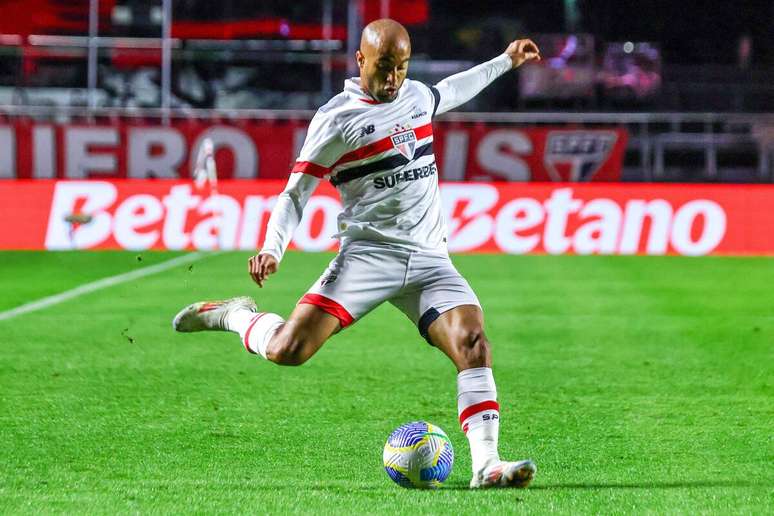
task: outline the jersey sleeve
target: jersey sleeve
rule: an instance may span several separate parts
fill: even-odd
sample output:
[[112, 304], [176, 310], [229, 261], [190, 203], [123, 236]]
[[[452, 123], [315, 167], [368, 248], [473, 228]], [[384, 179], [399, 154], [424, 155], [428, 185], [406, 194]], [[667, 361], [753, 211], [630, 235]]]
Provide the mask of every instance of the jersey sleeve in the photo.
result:
[[291, 172], [286, 188], [278, 197], [268, 222], [264, 242], [260, 254], [271, 254], [277, 261], [281, 260], [302, 217], [305, 205], [323, 177], [329, 173], [332, 166], [344, 152], [344, 144], [341, 132], [332, 114], [323, 107], [315, 115], [310, 123], [304, 143]]
[[508, 71], [512, 69], [512, 62], [510, 57], [505, 53], [491, 60], [459, 73], [453, 75], [444, 79], [434, 86], [430, 86], [434, 99], [433, 116], [451, 110], [468, 101], [474, 97], [493, 81]]
[[310, 123], [304, 143], [294, 166], [291, 172], [306, 174], [321, 178], [330, 173], [332, 165], [345, 153], [345, 146], [342, 133], [338, 126], [332, 113], [323, 109], [317, 111]]
[[303, 215], [303, 210], [307, 202], [320, 182], [319, 178], [304, 173], [291, 173], [285, 189], [278, 197], [267, 225], [265, 238], [260, 254], [269, 254], [280, 262]]

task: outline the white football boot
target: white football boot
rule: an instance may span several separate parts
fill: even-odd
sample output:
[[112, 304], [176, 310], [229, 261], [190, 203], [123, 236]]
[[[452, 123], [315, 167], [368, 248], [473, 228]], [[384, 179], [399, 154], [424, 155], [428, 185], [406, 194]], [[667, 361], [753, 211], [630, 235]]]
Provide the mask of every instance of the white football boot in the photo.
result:
[[249, 297], [236, 297], [231, 299], [216, 301], [203, 301], [192, 304], [181, 310], [175, 317], [172, 324], [174, 329], [179, 332], [216, 331], [235, 331], [228, 327], [227, 319], [230, 312], [237, 309], [244, 309], [257, 313], [257, 306], [254, 300]]
[[484, 488], [505, 487], [524, 488], [528, 486], [535, 474], [537, 470], [535, 463], [530, 460], [522, 460], [524, 461], [513, 462], [497, 461], [485, 467], [475, 474], [470, 483], [470, 488]]

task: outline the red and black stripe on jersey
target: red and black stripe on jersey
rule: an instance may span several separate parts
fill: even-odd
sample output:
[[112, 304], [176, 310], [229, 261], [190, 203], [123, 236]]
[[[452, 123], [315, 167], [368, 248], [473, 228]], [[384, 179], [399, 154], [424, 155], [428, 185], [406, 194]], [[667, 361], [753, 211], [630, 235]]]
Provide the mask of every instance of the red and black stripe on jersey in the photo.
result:
[[424, 156], [433, 154], [433, 142], [431, 141], [415, 150], [413, 158], [409, 159], [400, 154], [389, 156], [379, 160], [340, 171], [336, 176], [331, 178], [331, 183], [335, 186], [357, 179], [376, 172], [385, 171], [404, 166], [417, 159]]
[[[344, 154], [332, 166], [327, 167], [308, 161], [300, 161], [296, 162], [291, 172], [299, 172], [308, 174], [321, 178], [332, 173], [339, 166], [356, 161], [364, 160], [390, 150], [394, 148], [392, 141], [392, 134]], [[418, 158], [433, 153], [432, 141], [417, 148], [412, 159], [406, 158], [402, 155], [393, 155], [373, 162], [343, 170], [330, 180], [336, 186], [372, 173], [387, 170], [405, 165]], [[433, 136], [432, 125], [429, 123], [413, 129], [417, 140], [421, 140]]]

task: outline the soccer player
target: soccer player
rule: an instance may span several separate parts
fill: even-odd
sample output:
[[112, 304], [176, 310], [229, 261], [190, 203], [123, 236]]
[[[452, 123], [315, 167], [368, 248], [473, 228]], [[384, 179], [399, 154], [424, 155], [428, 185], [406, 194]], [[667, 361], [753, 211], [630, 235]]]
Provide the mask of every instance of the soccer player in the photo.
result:
[[490, 349], [483, 327], [483, 316], [477, 296], [451, 263], [446, 247], [446, 231], [441, 212], [437, 170], [433, 150], [432, 118], [470, 100], [498, 77], [525, 62], [541, 58], [536, 44], [529, 39], [512, 41], [502, 55], [430, 86], [406, 78], [412, 48], [406, 28], [391, 19], [380, 19], [365, 26], [356, 56], [361, 76], [345, 81], [344, 90], [317, 111], [311, 122], [302, 150], [271, 214], [262, 250], [247, 261], [251, 278], [260, 286], [276, 271], [301, 217], [305, 204], [321, 180], [328, 179], [338, 189], [344, 208], [338, 220], [340, 251], [320, 277], [304, 295], [286, 321], [278, 314], [259, 312], [254, 301], [248, 297], [194, 303], [177, 314], [172, 325], [178, 331], [224, 330], [239, 333], [246, 350], [281, 365], [301, 365], [317, 352], [329, 337], [350, 325], [387, 300], [397, 307], [417, 326], [423, 338], [446, 354], [457, 368], [459, 422], [470, 443], [473, 474], [470, 487], [526, 487], [537, 470], [531, 460], [503, 461], [498, 454], [499, 410]]

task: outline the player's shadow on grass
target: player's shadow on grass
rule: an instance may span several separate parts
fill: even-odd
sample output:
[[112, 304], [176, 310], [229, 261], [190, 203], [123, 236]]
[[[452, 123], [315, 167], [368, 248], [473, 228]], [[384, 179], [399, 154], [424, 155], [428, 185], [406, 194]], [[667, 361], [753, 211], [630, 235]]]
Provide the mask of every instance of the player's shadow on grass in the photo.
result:
[[[606, 483], [549, 483], [545, 484], [537, 483], [530, 486], [527, 490], [592, 490], [615, 489], [670, 489], [736, 487], [761, 487], [767, 484], [743, 481], [719, 481], [690, 481], [660, 482], [656, 481], [635, 483], [618, 483], [614, 482]], [[445, 486], [444, 489], [457, 490], [470, 490], [467, 484], [460, 483]]]
[[690, 481], [660, 482], [656, 481], [633, 483], [573, 483], [537, 484], [530, 487], [529, 489], [546, 490], [569, 489], [668, 489], [701, 488], [738, 487], [753, 487], [762, 486], [763, 484], [745, 481], [713, 480], [706, 481]]

